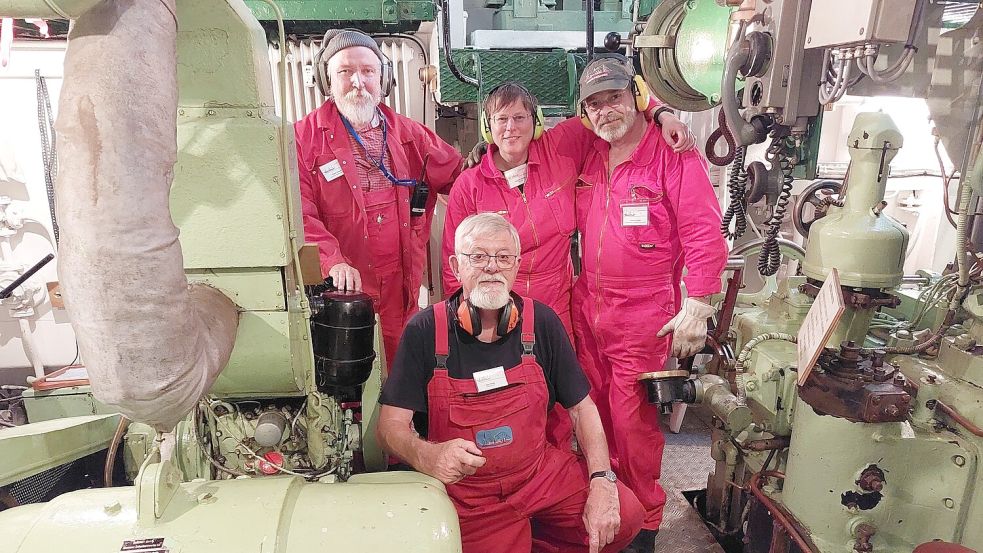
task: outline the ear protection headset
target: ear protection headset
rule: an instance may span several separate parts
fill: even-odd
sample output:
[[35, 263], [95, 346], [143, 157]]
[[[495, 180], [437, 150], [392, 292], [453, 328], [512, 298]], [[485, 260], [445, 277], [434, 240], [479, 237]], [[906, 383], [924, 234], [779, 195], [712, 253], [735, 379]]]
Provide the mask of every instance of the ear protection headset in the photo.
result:
[[[487, 144], [493, 144], [493, 137], [491, 129], [490, 115], [485, 112], [483, 102], [479, 118], [480, 135]], [[533, 136], [533, 140], [539, 139], [542, 135], [545, 129], [544, 115], [541, 107], [537, 105], [533, 109], [535, 122]], [[532, 95], [525, 87], [518, 83], [514, 82], [506, 82], [498, 85], [489, 91], [485, 100], [505, 84], [510, 84], [518, 86], [527, 92], [531, 97]]]
[[[355, 29], [329, 29], [324, 35], [321, 46], [314, 58], [314, 80], [322, 95], [331, 97], [330, 77], [327, 66], [328, 59], [322, 59], [327, 46], [330, 40], [342, 32], [351, 31], [362, 32]], [[386, 98], [396, 85], [392, 61], [380, 50], [376, 53], [380, 56], [381, 66], [380, 75], [381, 97]]]
[[[461, 298], [457, 311], [457, 321], [460, 327], [468, 333], [474, 336], [478, 336], [482, 330], [479, 311], [468, 300]], [[518, 325], [519, 317], [519, 310], [514, 307], [514, 301], [511, 297], [502, 310], [499, 319], [496, 330], [497, 336], [504, 336]]]
[[[636, 110], [643, 113], [647, 111], [651, 108], [654, 101], [651, 95], [649, 87], [642, 77], [636, 74], [634, 68], [629, 60], [625, 56], [615, 53], [594, 54], [595, 59], [600, 58], [611, 58], [621, 61], [629, 70], [632, 77], [630, 86], [634, 97]], [[584, 102], [581, 102], [579, 107], [580, 111], [580, 119], [586, 128], [593, 130], [593, 126], [588, 117]]]

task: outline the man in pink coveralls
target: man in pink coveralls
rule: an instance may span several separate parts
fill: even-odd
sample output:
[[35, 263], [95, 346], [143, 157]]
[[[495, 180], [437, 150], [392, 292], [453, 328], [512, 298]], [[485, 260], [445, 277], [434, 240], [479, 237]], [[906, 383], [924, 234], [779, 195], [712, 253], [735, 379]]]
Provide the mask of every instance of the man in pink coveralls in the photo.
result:
[[[632, 87], [633, 69], [621, 59], [601, 56], [588, 65], [580, 80], [580, 98], [583, 111], [598, 137], [577, 183], [577, 217], [582, 236], [583, 270], [573, 290], [572, 315], [579, 360], [588, 376], [620, 478], [634, 491], [646, 510], [643, 530], [627, 550], [652, 552], [666, 497], [659, 483], [664, 440], [659, 425], [659, 407], [648, 404], [643, 387], [636, 382], [638, 374], [662, 370], [669, 356], [687, 357], [704, 348], [708, 319], [715, 311], [708, 298], [720, 289], [720, 277], [727, 259], [727, 245], [718, 231], [722, 214], [708, 177], [706, 162], [696, 149], [676, 153], [666, 143], [658, 129], [637, 112]], [[680, 281], [685, 266], [687, 298], [681, 301]]]

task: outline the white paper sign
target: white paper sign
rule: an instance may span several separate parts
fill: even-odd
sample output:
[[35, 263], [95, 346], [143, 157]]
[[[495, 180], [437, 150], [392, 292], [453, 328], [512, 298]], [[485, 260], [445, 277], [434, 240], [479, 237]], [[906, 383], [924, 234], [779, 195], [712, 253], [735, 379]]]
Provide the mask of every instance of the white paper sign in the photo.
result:
[[622, 226], [626, 227], [633, 226], [647, 226], [649, 223], [649, 213], [647, 204], [626, 204], [622, 206]]
[[333, 180], [343, 175], [342, 169], [338, 160], [334, 160], [332, 161], [320, 166], [319, 169], [322, 174], [327, 181]]
[[835, 328], [845, 309], [840, 283], [837, 270], [833, 268], [820, 290], [803, 323], [797, 335], [798, 385], [804, 384], [831, 334]]
[[497, 389], [508, 385], [504, 369], [502, 366], [473, 373], [473, 378], [476, 384], [477, 390], [480, 392]]

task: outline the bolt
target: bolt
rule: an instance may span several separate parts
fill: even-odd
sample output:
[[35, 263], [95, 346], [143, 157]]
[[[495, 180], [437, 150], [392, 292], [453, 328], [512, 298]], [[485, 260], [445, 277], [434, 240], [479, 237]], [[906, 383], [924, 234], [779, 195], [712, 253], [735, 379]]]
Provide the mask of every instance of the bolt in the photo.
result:
[[861, 27], [859, 31], [859, 35], [863, 35], [865, 30], [865, 28]]
[[121, 511], [121, 504], [117, 501], [108, 504], [104, 506], [104, 510], [106, 514], [111, 515], [115, 515]]
[[896, 374], [894, 378], [893, 382], [895, 385], [900, 387], [904, 386], [905, 382], [905, 377], [901, 374]]
[[966, 460], [962, 455], [955, 455], [952, 459], [953, 463], [957, 466], [961, 467], [965, 466]]
[[900, 410], [897, 405], [891, 405], [887, 406], [884, 411], [885, 414], [890, 417], [895, 417], [900, 414]]
[[945, 507], [949, 509], [953, 509], [955, 505], [955, 503], [953, 499], [949, 498], [945, 498], [943, 501]]
[[933, 384], [937, 383], [937, 376], [933, 374], [929, 374], [927, 377], [928, 381], [928, 383]]
[[326, 433], [331, 432], [331, 428], [327, 425], [326, 425], [321, 428], [321, 431]]
[[881, 397], [879, 396], [874, 396], [871, 398], [871, 402], [873, 405], [877, 405], [881, 403]]

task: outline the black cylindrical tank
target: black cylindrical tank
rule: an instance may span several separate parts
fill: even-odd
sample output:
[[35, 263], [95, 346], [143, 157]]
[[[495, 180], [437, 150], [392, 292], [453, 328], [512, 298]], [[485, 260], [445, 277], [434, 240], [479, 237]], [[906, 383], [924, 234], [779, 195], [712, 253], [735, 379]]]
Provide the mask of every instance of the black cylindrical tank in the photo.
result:
[[369, 378], [375, 357], [374, 342], [375, 314], [370, 296], [365, 293], [338, 291], [333, 288], [311, 295], [312, 314], [311, 327], [317, 388], [324, 393], [333, 387], [361, 385]]

